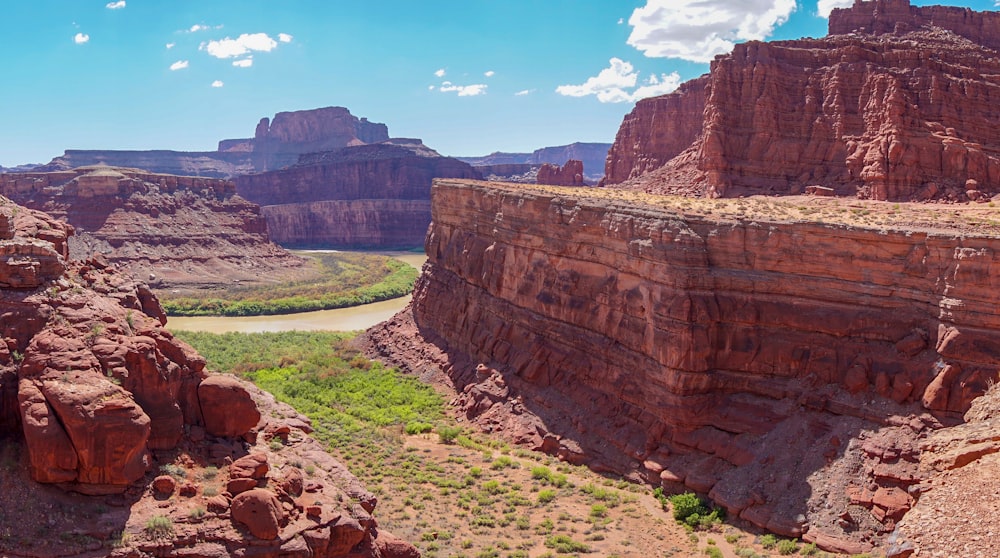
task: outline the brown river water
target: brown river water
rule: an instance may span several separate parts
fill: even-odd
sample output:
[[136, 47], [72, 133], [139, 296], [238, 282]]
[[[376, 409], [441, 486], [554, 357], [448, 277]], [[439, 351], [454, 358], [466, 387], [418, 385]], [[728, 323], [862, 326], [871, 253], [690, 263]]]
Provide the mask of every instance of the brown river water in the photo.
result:
[[[320, 330], [339, 331], [349, 331], [366, 329], [389, 318], [408, 304], [412, 297], [408, 295], [403, 297], [354, 307], [283, 315], [243, 317], [168, 317], [167, 328], [173, 330], [203, 331], [213, 333], [236, 332], [269, 332], [293, 330], [308, 331]], [[420, 269], [427, 258], [423, 253], [403, 252], [376, 252], [391, 256]]]

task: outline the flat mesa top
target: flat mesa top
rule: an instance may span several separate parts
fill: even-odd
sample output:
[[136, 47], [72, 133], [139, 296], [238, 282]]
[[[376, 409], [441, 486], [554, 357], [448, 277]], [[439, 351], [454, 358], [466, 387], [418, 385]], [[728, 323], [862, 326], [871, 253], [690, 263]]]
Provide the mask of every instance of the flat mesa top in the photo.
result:
[[815, 224], [866, 229], [883, 232], [910, 232], [941, 235], [1000, 238], [1000, 201], [956, 203], [902, 202], [866, 200], [849, 197], [830, 197], [806, 195], [786, 196], [754, 196], [716, 199], [654, 194], [611, 188], [566, 187], [453, 179], [436, 179], [435, 184], [443, 186], [480, 188], [517, 194], [577, 199], [584, 203], [627, 205], [674, 212], [685, 218], [765, 224]]

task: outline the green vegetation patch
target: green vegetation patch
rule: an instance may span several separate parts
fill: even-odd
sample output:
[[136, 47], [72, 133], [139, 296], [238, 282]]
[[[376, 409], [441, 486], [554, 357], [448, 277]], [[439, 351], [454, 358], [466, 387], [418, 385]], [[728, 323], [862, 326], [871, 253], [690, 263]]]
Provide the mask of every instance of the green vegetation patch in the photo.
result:
[[315, 429], [314, 435], [323, 441], [342, 447], [379, 435], [380, 430], [390, 426], [423, 423], [435, 424], [444, 418], [444, 400], [430, 386], [367, 359], [348, 345], [351, 334], [326, 332], [233, 333], [219, 334], [178, 331], [174, 335], [196, 348], [208, 361], [209, 368], [241, 375], [309, 417]]
[[411, 292], [419, 272], [407, 263], [383, 255], [346, 252], [327, 253], [300, 253], [299, 255], [315, 260], [320, 276], [309, 280], [267, 285], [233, 287], [209, 297], [174, 297], [167, 293], [160, 293], [162, 307], [169, 316], [243, 316], [284, 314], [349, 307], [401, 297]]

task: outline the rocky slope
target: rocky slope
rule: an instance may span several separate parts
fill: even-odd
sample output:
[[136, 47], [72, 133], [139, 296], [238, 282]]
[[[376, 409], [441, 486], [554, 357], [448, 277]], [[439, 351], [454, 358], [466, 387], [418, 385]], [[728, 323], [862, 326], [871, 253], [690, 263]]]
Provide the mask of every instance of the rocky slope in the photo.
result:
[[371, 248], [403, 248], [421, 245], [430, 220], [429, 192], [432, 180], [437, 177], [481, 178], [479, 174], [467, 164], [452, 158], [443, 157], [416, 140], [394, 139], [379, 144], [348, 147], [338, 151], [317, 153], [304, 156], [292, 167], [279, 171], [243, 176], [236, 179], [237, 191], [249, 200], [262, 205], [271, 239], [286, 246]]
[[[208, 374], [203, 358], [162, 328], [165, 318], [158, 302], [145, 285], [113, 271], [101, 257], [78, 263], [67, 260], [71, 227], [0, 197], [0, 398], [0, 436], [3, 440], [3, 509], [18, 512], [0, 514], [0, 554], [7, 556], [229, 556], [252, 551], [255, 556], [418, 556], [412, 547], [378, 531], [372, 515], [377, 499], [306, 435], [312, 430], [305, 418], [233, 377]], [[301, 463], [309, 463], [314, 476], [304, 476]], [[158, 465], [170, 474], [155, 475]]]
[[[783, 535], [800, 536], [833, 551], [860, 552], [882, 542], [919, 495], [921, 441], [934, 431], [957, 423], [997, 374], [1000, 325], [991, 278], [1000, 261], [1000, 233], [944, 222], [916, 230], [908, 217], [868, 227], [780, 217], [805, 200], [752, 213], [748, 200], [720, 201], [648, 197], [624, 191], [551, 188], [438, 179], [432, 194], [433, 223], [427, 237], [428, 262], [416, 288], [411, 310], [370, 331], [369, 349], [428, 377], [442, 369], [460, 395], [456, 402], [476, 424], [570, 460], [668, 486], [682, 485], [707, 494], [735, 515]], [[857, 214], [843, 207], [847, 224]]]
[[163, 150], [135, 151], [107, 150], [68, 150], [37, 171], [61, 171], [83, 166], [98, 165], [139, 168], [158, 173], [219, 178], [231, 178], [238, 175], [271, 170], [295, 164], [300, 154], [337, 149], [347, 146], [381, 142], [389, 138], [386, 125], [353, 116], [348, 109], [341, 107], [327, 107], [316, 109], [277, 113], [273, 119], [262, 118], [258, 124], [253, 138], [221, 140], [217, 151], [203, 152], [187, 152]]
[[264, 276], [273, 280], [302, 270], [302, 262], [269, 241], [265, 221], [257, 206], [239, 197], [232, 182], [223, 180], [155, 174], [128, 168], [85, 167], [63, 172], [0, 174], [0, 193], [28, 207], [44, 211], [69, 223], [77, 232], [69, 241], [70, 256], [80, 260], [96, 254], [161, 288], [184, 286], [207, 286], [230, 283], [234, 280], [257, 282]]
[[912, 7], [907, 0], [857, 1], [851, 8], [832, 11], [829, 37], [767, 43], [747, 42], [713, 61], [709, 74], [686, 85], [671, 95], [640, 101], [624, 121], [608, 157], [605, 184], [650, 191], [712, 196], [735, 196], [752, 193], [797, 194], [812, 184], [832, 188], [837, 194], [884, 200], [935, 199], [972, 200], [1000, 191], [1000, 133], [995, 125], [1000, 97], [999, 15], [949, 7]]

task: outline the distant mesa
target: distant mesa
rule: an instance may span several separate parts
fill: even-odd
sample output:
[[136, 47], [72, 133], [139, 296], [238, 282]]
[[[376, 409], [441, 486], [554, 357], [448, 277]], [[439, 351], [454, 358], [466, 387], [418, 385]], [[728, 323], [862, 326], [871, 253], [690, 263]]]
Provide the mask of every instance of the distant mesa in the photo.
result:
[[430, 196], [433, 179], [442, 177], [482, 179], [481, 174], [468, 164], [454, 158], [444, 157], [417, 139], [395, 138], [377, 144], [349, 146], [338, 150], [301, 155], [297, 164], [281, 170], [236, 177], [236, 186], [240, 195], [261, 205], [272, 239], [285, 246], [296, 247], [378, 248], [410, 248], [422, 245], [431, 219]]
[[733, 53], [715, 58], [708, 74], [684, 84], [673, 94], [641, 100], [625, 118], [608, 156], [603, 185], [656, 192], [729, 197], [751, 194], [797, 194], [814, 185], [832, 188], [836, 194], [883, 200], [978, 200], [1000, 192], [1000, 98], [1000, 32], [1000, 13], [939, 6], [913, 7], [905, 0], [874, 0], [831, 12], [828, 37], [765, 43], [754, 41], [735, 46]]
[[571, 159], [562, 166], [556, 165], [549, 163], [545, 163], [539, 168], [537, 176], [537, 183], [542, 184], [568, 186], [584, 186], [583, 162]]
[[561, 166], [570, 160], [578, 160], [582, 162], [585, 173], [584, 178], [586, 182], [595, 184], [602, 179], [609, 150], [613, 144], [601, 143], [583, 143], [577, 142], [570, 145], [540, 148], [531, 153], [513, 153], [495, 152], [489, 155], [478, 157], [456, 157], [474, 166], [488, 179], [505, 180], [517, 182], [536, 182], [538, 169], [545, 163]]
[[67, 150], [64, 155], [35, 170], [48, 171], [66, 170], [80, 166], [99, 165], [139, 168], [159, 173], [218, 178], [231, 178], [237, 175], [276, 169], [295, 164], [301, 154], [389, 140], [387, 126], [353, 116], [348, 109], [341, 107], [326, 107], [317, 109], [277, 113], [273, 119], [262, 118], [258, 124], [253, 138], [221, 140], [217, 151], [193, 152], [162, 150], [137, 151], [133, 150]]

